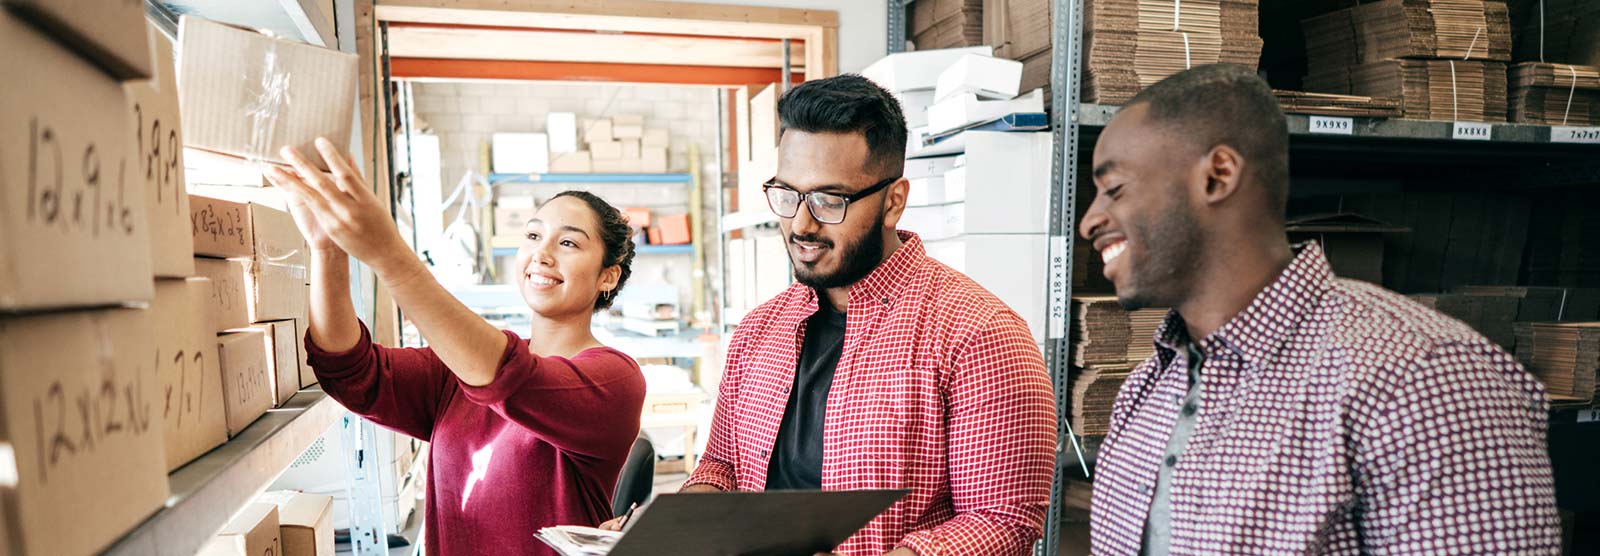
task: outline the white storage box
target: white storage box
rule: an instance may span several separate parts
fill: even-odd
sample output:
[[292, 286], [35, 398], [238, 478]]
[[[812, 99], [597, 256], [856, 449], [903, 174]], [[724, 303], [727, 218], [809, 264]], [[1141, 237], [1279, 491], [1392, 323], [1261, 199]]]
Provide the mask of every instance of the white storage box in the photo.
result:
[[1026, 321], [1036, 342], [1044, 341], [1047, 312], [1046, 284], [1048, 238], [1046, 234], [984, 235], [979, 234], [926, 243], [929, 256], [965, 274], [1009, 306]]
[[899, 92], [934, 89], [940, 74], [963, 56], [971, 54], [985, 56], [992, 56], [992, 48], [987, 45], [963, 48], [907, 52], [892, 54], [878, 60], [862, 71], [861, 75], [892, 92]]
[[541, 133], [494, 133], [492, 137], [492, 168], [494, 173], [527, 174], [540, 174], [548, 172], [550, 147], [547, 134]]
[[981, 100], [977, 95], [970, 93], [958, 93], [933, 105], [928, 111], [928, 133], [936, 135], [975, 124], [994, 120], [1010, 114], [1019, 113], [1044, 113], [1044, 103], [1042, 91], [1036, 90], [1028, 94], [1011, 100]]
[[[1003, 233], [1011, 234], [1048, 233], [1049, 209], [1047, 205], [1051, 173], [1053, 136], [1048, 132], [973, 132], [962, 133], [966, 138], [966, 152], [963, 166], [945, 174], [946, 190], [958, 187], [966, 208], [966, 231], [976, 234]], [[952, 176], [958, 183], [952, 185]]]
[[933, 100], [937, 102], [961, 93], [971, 93], [983, 99], [1011, 99], [1018, 96], [1023, 67], [1022, 62], [989, 56], [965, 55], [939, 75]]
[[907, 129], [911, 129], [926, 126], [928, 122], [927, 115], [928, 109], [935, 103], [935, 92], [930, 90], [923, 90], [919, 91], [907, 91], [895, 94], [900, 102]]
[[908, 179], [913, 179], [931, 177], [940, 177], [958, 165], [958, 156], [938, 157], [906, 160], [902, 175]]

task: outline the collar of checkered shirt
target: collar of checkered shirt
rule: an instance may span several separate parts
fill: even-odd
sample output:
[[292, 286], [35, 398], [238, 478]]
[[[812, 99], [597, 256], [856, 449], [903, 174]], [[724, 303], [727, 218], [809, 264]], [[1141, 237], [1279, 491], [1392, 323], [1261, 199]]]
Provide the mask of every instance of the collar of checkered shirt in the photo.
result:
[[[1281, 349], [1294, 331], [1331, 286], [1334, 275], [1322, 249], [1316, 241], [1296, 245], [1297, 255], [1274, 282], [1256, 296], [1245, 309], [1212, 334], [1199, 342], [1200, 352], [1211, 358], [1221, 348], [1236, 354], [1254, 368], [1264, 368]], [[1184, 350], [1189, 339], [1183, 319], [1176, 311], [1171, 311], [1156, 332], [1156, 349], [1165, 351], [1166, 359]]]

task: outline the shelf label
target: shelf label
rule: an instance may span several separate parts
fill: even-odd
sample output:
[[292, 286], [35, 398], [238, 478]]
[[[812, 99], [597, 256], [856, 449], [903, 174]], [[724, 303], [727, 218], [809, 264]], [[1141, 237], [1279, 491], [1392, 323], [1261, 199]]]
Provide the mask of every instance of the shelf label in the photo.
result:
[[1458, 140], [1474, 140], [1487, 141], [1492, 139], [1492, 124], [1485, 123], [1465, 122], [1455, 122], [1453, 128], [1452, 138]]
[[1600, 127], [1584, 127], [1552, 126], [1551, 131], [1551, 143], [1569, 143], [1600, 144]]
[[1048, 283], [1049, 293], [1048, 309], [1049, 313], [1047, 328], [1049, 340], [1065, 338], [1069, 305], [1067, 293], [1071, 274], [1067, 259], [1068, 253], [1068, 237], [1058, 235], [1050, 237], [1049, 254], [1050, 259]]
[[1600, 410], [1592, 409], [1586, 409], [1577, 411], [1576, 422], [1581, 423], [1593, 422], [1600, 421]]
[[1309, 127], [1309, 132], [1320, 134], [1353, 135], [1353, 118], [1345, 117], [1310, 116]]

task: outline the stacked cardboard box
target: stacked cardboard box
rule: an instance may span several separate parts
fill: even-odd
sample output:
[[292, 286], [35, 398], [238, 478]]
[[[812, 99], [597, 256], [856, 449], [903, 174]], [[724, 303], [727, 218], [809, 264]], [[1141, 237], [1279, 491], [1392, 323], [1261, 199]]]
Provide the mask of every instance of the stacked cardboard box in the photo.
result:
[[1154, 335], [1168, 313], [1166, 309], [1144, 309], [1129, 311], [1122, 308], [1115, 296], [1098, 295], [1094, 296], [1075, 296], [1072, 301], [1072, 328], [1069, 337], [1072, 349], [1071, 364], [1073, 368], [1071, 409], [1073, 425], [1079, 434], [1092, 435], [1105, 434], [1109, 426], [1111, 404], [1131, 369], [1154, 354]]
[[1600, 319], [1600, 288], [1531, 287], [1527, 286], [1462, 286], [1455, 291], [1462, 294], [1503, 296], [1513, 298], [1516, 304], [1514, 320], [1521, 322], [1580, 322]]
[[912, 4], [910, 12], [910, 27], [912, 39], [918, 50], [945, 49], [979, 45], [984, 43], [984, 0], [923, 0]]
[[335, 549], [332, 509], [333, 501], [331, 496], [287, 491], [275, 491], [262, 494], [256, 502], [275, 506], [278, 513], [279, 536], [282, 556], [333, 556]]
[[1284, 112], [1290, 113], [1353, 117], [1377, 117], [1386, 118], [1403, 116], [1400, 100], [1393, 98], [1377, 98], [1365, 96], [1329, 94], [1282, 90], [1273, 90]]
[[1513, 52], [1514, 60], [1564, 63], [1600, 66], [1600, 3], [1592, 0], [1541, 0], [1510, 2], [1514, 44]]
[[1600, 126], [1600, 67], [1524, 62], [1513, 66], [1510, 73], [1511, 95], [1509, 113], [1512, 122], [1553, 125]]
[[[645, 127], [643, 115], [619, 114], [608, 118], [578, 121], [588, 150], [552, 156], [551, 171], [562, 173], [582, 173], [589, 171], [600, 173], [664, 173], [670, 171], [668, 157], [670, 138], [666, 130]], [[583, 170], [582, 158], [589, 158], [588, 170]]]
[[161, 266], [153, 264], [152, 239], [169, 229], [176, 200], [171, 181], [142, 180], [140, 174], [155, 167], [148, 145], [140, 144], [165, 108], [152, 106], [146, 119], [131, 118], [152, 73], [149, 36], [139, 4], [120, 3], [93, 10], [70, 8], [63, 2], [7, 0], [0, 14], [0, 69], [9, 77], [0, 94], [0, 218], [0, 421], [5, 423], [0, 439], [9, 454], [0, 499], [7, 518], [0, 525], [1, 553], [27, 555], [97, 553], [161, 506], [168, 494], [162, 368], [150, 364], [157, 350], [151, 311], [108, 307], [157, 301], [154, 276], [185, 273], [165, 244], [159, 247]]
[[1545, 385], [1552, 403], [1584, 405], [1592, 405], [1596, 396], [1596, 376], [1600, 369], [1600, 321], [1557, 323], [1516, 323], [1517, 346], [1516, 354], [1520, 362]]
[[[1327, 209], [1338, 208], [1408, 228], [1414, 232], [1383, 234], [1382, 276], [1384, 286], [1397, 291], [1422, 292], [1454, 292], [1456, 287], [1472, 284], [1513, 284], [1519, 282], [1525, 249], [1539, 248], [1543, 242], [1529, 240], [1531, 208], [1528, 198], [1517, 195], [1457, 193], [1349, 194], [1328, 199]], [[1335, 263], [1336, 272], [1344, 273]]]
[[1306, 36], [1308, 68], [1304, 86], [1312, 92], [1402, 99], [1403, 116], [1414, 119], [1492, 122], [1506, 122], [1506, 65], [1511, 58], [1510, 20], [1505, 3], [1489, 0], [1386, 0], [1347, 8], [1305, 20], [1302, 25]]
[[1516, 338], [1513, 325], [1518, 310], [1519, 298], [1507, 295], [1457, 293], [1459, 294], [1424, 294], [1412, 295], [1411, 298], [1423, 305], [1459, 320], [1476, 330], [1491, 341], [1508, 350], [1514, 349]]
[[1175, 2], [1160, 0], [1089, 0], [1085, 5], [1085, 35], [1087, 58], [1083, 95], [1085, 101], [1113, 104], [1125, 103], [1143, 88], [1189, 67], [1220, 62], [1244, 65], [1253, 69], [1259, 60], [1262, 43], [1258, 31], [1258, 2], [1210, 0]]

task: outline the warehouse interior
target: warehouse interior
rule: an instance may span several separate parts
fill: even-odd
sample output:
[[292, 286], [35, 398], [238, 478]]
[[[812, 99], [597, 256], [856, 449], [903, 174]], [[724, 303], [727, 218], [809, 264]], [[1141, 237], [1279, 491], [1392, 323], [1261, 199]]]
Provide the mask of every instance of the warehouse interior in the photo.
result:
[[[908, 202], [898, 229], [916, 233], [930, 258], [970, 278], [1023, 319], [1048, 372], [1058, 415], [1054, 472], [1036, 555], [1090, 555], [1097, 458], [1116, 425], [1113, 404], [1157, 347], [1151, 341], [1171, 308], [1124, 309], [1097, 250], [1078, 231], [1097, 195], [1093, 164], [1097, 138], [1135, 94], [1168, 76], [1211, 63], [1243, 64], [1270, 85], [1289, 126], [1290, 185], [1284, 234], [1293, 243], [1316, 241], [1339, 276], [1378, 285], [1470, 326], [1538, 379], [1548, 403], [1547, 443], [1563, 554], [1600, 554], [1600, 482], [1592, 472], [1600, 430], [1600, 200], [1600, 2], [1585, 0], [609, 0], [605, 2], [444, 0], [0, 0], [0, 68], [22, 77], [0, 95], [0, 439], [0, 556], [82, 554], [428, 554], [431, 443], [355, 414], [322, 388], [307, 345], [316, 261], [285, 191], [265, 175], [291, 163], [274, 149], [326, 137], [346, 152], [414, 256], [453, 298], [491, 326], [524, 335], [538, 317], [519, 282], [527, 222], [562, 191], [590, 191], [625, 215], [632, 232], [631, 278], [591, 320], [595, 340], [636, 360], [645, 386], [637, 443], [605, 517], [620, 517], [684, 486], [706, 455], [741, 319], [797, 286], [790, 238], [767, 190], [779, 172], [779, 98], [804, 83], [858, 73], [893, 95], [906, 119]], [[373, 344], [425, 349], [430, 343], [371, 265], [351, 258], [348, 294]], [[600, 547], [535, 529], [554, 554], [607, 554], [615, 538]]]

